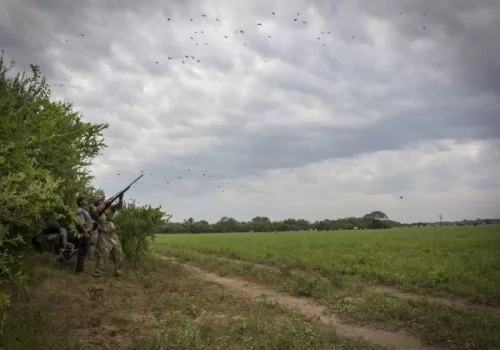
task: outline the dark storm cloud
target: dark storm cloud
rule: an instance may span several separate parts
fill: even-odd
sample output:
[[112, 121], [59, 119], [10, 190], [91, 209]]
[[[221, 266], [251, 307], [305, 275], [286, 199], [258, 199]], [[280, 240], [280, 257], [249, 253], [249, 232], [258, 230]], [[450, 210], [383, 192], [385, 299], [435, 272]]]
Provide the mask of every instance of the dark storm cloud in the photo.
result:
[[[500, 56], [500, 2], [494, 0], [470, 1], [329, 1], [323, 0], [282, 2], [271, 5], [267, 2], [181, 1], [111, 2], [47, 0], [37, 2], [8, 0], [0, 17], [0, 48], [24, 68], [31, 63], [40, 65], [52, 84], [72, 76], [70, 97], [92, 122], [109, 122], [107, 158], [115, 173], [144, 172], [155, 174], [141, 185], [143, 193], [154, 193], [162, 182], [182, 176], [186, 183], [170, 186], [169, 192], [181, 196], [194, 196], [218, 190], [200, 183], [217, 184], [218, 180], [260, 175], [274, 168], [297, 168], [328, 159], [341, 159], [378, 151], [406, 149], [424, 140], [458, 139], [467, 140], [499, 139], [500, 135], [500, 65], [497, 61]], [[409, 188], [415, 184], [409, 174], [392, 174], [374, 183], [372, 191]], [[126, 180], [103, 179], [112, 188], [124, 185]], [[493, 148], [480, 152], [496, 159], [500, 151]], [[198, 180], [206, 168], [212, 177]], [[454, 175], [436, 170], [445, 180]], [[304, 182], [315, 182], [306, 175], [300, 175]], [[113, 151], [121, 156], [112, 160]], [[489, 183], [490, 176], [480, 178]], [[213, 117], [213, 123], [202, 122]], [[234, 33], [241, 28], [245, 33]]]

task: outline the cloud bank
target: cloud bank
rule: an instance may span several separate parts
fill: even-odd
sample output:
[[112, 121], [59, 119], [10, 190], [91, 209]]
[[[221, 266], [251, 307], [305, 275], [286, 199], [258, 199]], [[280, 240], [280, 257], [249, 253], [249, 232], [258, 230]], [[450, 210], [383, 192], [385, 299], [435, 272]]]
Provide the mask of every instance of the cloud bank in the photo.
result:
[[436, 220], [439, 213], [446, 220], [500, 216], [500, 88], [500, 40], [500, 3], [494, 0], [468, 1], [463, 0], [425, 1], [279, 1], [272, 5], [264, 1], [175, 1], [111, 2], [46, 0], [35, 3], [27, 0], [6, 0], [0, 15], [0, 48], [23, 69], [37, 63], [49, 78], [55, 98], [71, 100], [88, 121], [111, 124], [105, 135], [109, 146], [93, 167], [96, 178], [95, 184], [111, 195], [143, 171], [144, 179], [127, 194], [141, 203], [161, 204], [177, 221], [190, 217], [215, 221], [225, 215], [244, 221], [261, 214], [276, 220], [293, 217], [313, 220], [361, 215], [374, 210], [383, 210], [392, 219], [403, 221]]

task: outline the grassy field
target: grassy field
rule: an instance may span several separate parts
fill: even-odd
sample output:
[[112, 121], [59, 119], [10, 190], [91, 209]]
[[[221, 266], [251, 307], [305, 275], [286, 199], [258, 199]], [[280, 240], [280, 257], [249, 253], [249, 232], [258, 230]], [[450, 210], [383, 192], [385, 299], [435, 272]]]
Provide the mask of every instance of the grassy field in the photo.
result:
[[[126, 267], [126, 273], [123, 278], [105, 277], [97, 281], [89, 275], [76, 276], [69, 271], [55, 268], [53, 256], [46, 255], [32, 257], [28, 262], [30, 268], [29, 299], [25, 293], [17, 293], [0, 337], [0, 349], [11, 350], [84, 349], [125, 349], [148, 350], [181, 349], [381, 349], [365, 343], [343, 338], [324, 325], [319, 324], [314, 320], [268, 302], [237, 298], [219, 287], [191, 275], [184, 267], [154, 258], [147, 259], [139, 270], [132, 271], [130, 266]], [[88, 271], [92, 270], [93, 262], [89, 262]]]
[[422, 228], [362, 231], [271, 233], [191, 235], [157, 235], [156, 251], [221, 274], [239, 277], [299, 296], [315, 298], [347, 322], [391, 330], [405, 330], [417, 336], [424, 342], [459, 349], [500, 348], [500, 274], [500, 226], [495, 226]]

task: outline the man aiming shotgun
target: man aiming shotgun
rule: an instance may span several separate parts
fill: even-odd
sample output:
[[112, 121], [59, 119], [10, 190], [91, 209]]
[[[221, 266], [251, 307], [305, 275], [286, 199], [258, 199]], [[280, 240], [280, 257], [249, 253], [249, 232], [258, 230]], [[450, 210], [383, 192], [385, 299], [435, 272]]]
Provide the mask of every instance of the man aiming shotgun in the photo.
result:
[[[141, 175], [123, 190], [118, 193], [106, 201], [104, 197], [98, 198], [92, 210], [94, 215], [98, 221], [98, 240], [95, 253], [96, 261], [94, 277], [99, 277], [103, 275], [106, 262], [111, 254], [111, 256], [115, 265], [115, 275], [119, 277], [123, 272], [123, 253], [121, 243], [116, 233], [114, 218], [115, 213], [123, 207], [123, 194], [144, 175]], [[113, 204], [117, 199], [119, 200], [117, 204]]]

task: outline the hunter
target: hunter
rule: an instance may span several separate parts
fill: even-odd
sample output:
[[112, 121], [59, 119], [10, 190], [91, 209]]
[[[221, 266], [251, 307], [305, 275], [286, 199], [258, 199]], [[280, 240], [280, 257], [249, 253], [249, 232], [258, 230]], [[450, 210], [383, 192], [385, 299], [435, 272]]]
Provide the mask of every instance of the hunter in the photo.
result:
[[110, 254], [115, 264], [115, 276], [119, 277], [122, 276], [123, 270], [123, 253], [121, 243], [116, 233], [114, 218], [115, 213], [122, 208], [123, 204], [123, 193], [122, 193], [117, 204], [110, 204], [106, 202], [104, 197], [99, 198], [92, 209], [95, 216], [98, 217], [98, 239], [95, 253], [96, 263], [94, 277], [100, 277], [105, 273], [104, 269]]

